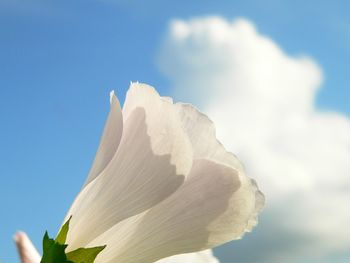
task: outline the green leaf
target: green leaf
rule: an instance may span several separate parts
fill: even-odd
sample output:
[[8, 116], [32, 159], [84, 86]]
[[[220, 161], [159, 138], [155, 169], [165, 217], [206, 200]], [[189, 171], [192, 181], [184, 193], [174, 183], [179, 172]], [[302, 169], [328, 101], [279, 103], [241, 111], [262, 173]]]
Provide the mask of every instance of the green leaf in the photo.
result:
[[67, 236], [69, 229], [69, 224], [72, 217], [71, 215], [69, 218], [62, 227], [59, 232], [55, 240], [57, 242], [61, 244], [65, 244]]
[[68, 253], [67, 254], [67, 258], [75, 263], [93, 263], [98, 254], [107, 246], [98, 246], [100, 247], [86, 248], [79, 248], [75, 250]]

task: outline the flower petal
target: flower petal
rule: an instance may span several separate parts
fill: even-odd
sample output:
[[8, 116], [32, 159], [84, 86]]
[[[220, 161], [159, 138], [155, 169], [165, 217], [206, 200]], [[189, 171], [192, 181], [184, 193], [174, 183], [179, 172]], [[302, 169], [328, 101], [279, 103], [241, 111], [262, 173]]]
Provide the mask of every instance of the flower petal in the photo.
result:
[[249, 179], [238, 175], [237, 171], [226, 165], [203, 159], [196, 159], [194, 163], [190, 174], [183, 185], [174, 193], [162, 202], [143, 213], [130, 218], [111, 228], [88, 245], [92, 246], [103, 243], [107, 243], [107, 247], [96, 262], [110, 262], [149, 263], [173, 255], [198, 251], [214, 247], [234, 239], [239, 239], [245, 232], [250, 219], [254, 216], [256, 197], [256, 189], [252, 187]]
[[[154, 145], [157, 154], [166, 154], [171, 153], [170, 157], [174, 158], [174, 162], [171, 158], [171, 163], [176, 163], [177, 172], [181, 174], [188, 174], [191, 170], [193, 155], [192, 147], [187, 135], [181, 124], [181, 120], [171, 99], [165, 97], [161, 97], [154, 88], [146, 84], [138, 83], [132, 83], [127, 93], [126, 99], [123, 108], [123, 116], [126, 121], [136, 109], [144, 109], [146, 116], [147, 132], [151, 139], [152, 146]], [[181, 158], [182, 162], [177, 163]]]
[[[192, 166], [192, 148], [186, 134], [183, 130], [177, 113], [173, 105], [167, 101], [161, 99], [159, 95], [150, 87], [141, 85], [132, 85], [127, 95], [125, 103], [127, 110], [123, 110], [124, 128], [120, 144], [116, 153], [101, 174], [90, 183], [80, 192], [67, 215], [72, 215], [71, 226], [67, 240], [69, 251], [79, 247], [83, 246], [124, 219], [133, 216], [146, 210], [165, 199], [182, 185]], [[104, 240], [98, 245], [105, 244]]]
[[110, 110], [104, 129], [96, 155], [88, 176], [84, 185], [84, 187], [99, 175], [102, 171], [108, 164], [111, 160], [115, 154], [119, 145], [122, 136], [123, 126], [123, 119], [120, 104], [118, 99], [115, 95], [113, 90], [110, 95]]
[[204, 251], [199, 251], [201, 252], [183, 254], [177, 255], [159, 260], [155, 263], [219, 263], [219, 261], [213, 254], [211, 250], [206, 250]]
[[39, 263], [41, 259], [41, 257], [32, 243], [28, 237], [24, 232], [19, 232], [15, 234], [14, 239], [17, 246], [18, 252], [22, 263]]
[[247, 232], [251, 232], [254, 227], [258, 224], [258, 214], [263, 210], [265, 203], [265, 197], [264, 195], [258, 188], [256, 181], [252, 179], [250, 179], [250, 182], [252, 190], [255, 195], [255, 208], [248, 222], [246, 230]]
[[216, 162], [224, 164], [230, 166], [240, 172], [243, 172], [243, 167], [241, 163], [233, 153], [228, 152], [216, 137], [216, 131], [214, 123], [204, 114], [202, 113], [193, 106], [189, 104], [180, 103], [176, 103], [175, 105], [179, 114], [183, 127], [187, 134], [191, 142], [192, 146], [194, 150], [194, 159], [210, 159]]
[[191, 142], [194, 152], [194, 159], [209, 159], [229, 166], [238, 171], [240, 177], [244, 177], [244, 180], [248, 180], [247, 184], [251, 185], [252, 190], [255, 194], [255, 209], [253, 214], [248, 223], [247, 231], [251, 231], [253, 227], [257, 224], [257, 216], [264, 206], [265, 200], [264, 195], [259, 190], [255, 181], [246, 177], [244, 172], [244, 168], [242, 164], [234, 154], [230, 152], [228, 152], [216, 137], [216, 131], [214, 123], [206, 115], [202, 113], [193, 106], [189, 104], [181, 103], [176, 103], [175, 105], [179, 113], [183, 127], [187, 134]]

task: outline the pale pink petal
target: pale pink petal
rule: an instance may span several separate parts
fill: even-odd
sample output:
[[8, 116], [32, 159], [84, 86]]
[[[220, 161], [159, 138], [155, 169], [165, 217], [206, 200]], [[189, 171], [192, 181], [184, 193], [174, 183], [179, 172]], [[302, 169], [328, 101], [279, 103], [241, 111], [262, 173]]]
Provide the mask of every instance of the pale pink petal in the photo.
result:
[[19, 256], [21, 260], [21, 263], [39, 263], [41, 259], [41, 257], [32, 243], [28, 237], [24, 232], [19, 232], [15, 234], [14, 239], [15, 242], [18, 250]]
[[[145, 211], [163, 200], [175, 191], [182, 185], [192, 166], [192, 148], [187, 136], [183, 130], [177, 112], [171, 103], [160, 98], [159, 94], [151, 87], [139, 84], [133, 84], [128, 92], [123, 111], [124, 126], [121, 140], [116, 153], [103, 171], [80, 192], [67, 215], [72, 215], [71, 226], [67, 241], [69, 245], [68, 250], [83, 246], [124, 219]], [[100, 245], [105, 244], [104, 240]]]
[[[264, 206], [265, 200], [264, 195], [259, 191], [255, 181], [246, 177], [243, 166], [236, 156], [232, 153], [227, 151], [225, 148], [216, 137], [216, 131], [214, 123], [206, 115], [202, 113], [193, 106], [189, 104], [177, 103], [175, 105], [179, 113], [183, 127], [187, 134], [192, 144], [195, 159], [209, 159], [229, 166], [238, 171], [239, 176], [244, 180], [247, 181], [247, 188], [250, 188], [251, 193], [255, 196], [255, 209], [248, 223], [247, 231], [251, 231], [253, 227], [257, 224], [257, 216]], [[234, 137], [234, 130], [232, 135]]]
[[97, 177], [108, 164], [111, 160], [115, 154], [119, 145], [121, 139], [123, 128], [123, 119], [120, 104], [118, 99], [112, 90], [110, 97], [110, 110], [104, 129], [96, 155], [94, 161], [87, 178], [84, 186], [91, 182], [95, 178]]
[[158, 261], [155, 263], [219, 263], [219, 261], [213, 254], [211, 250], [206, 250], [198, 252], [176, 255], [171, 257], [165, 258]]
[[249, 179], [239, 175], [236, 169], [210, 160], [196, 159], [194, 163], [190, 174], [183, 185], [169, 197], [148, 211], [125, 220], [105, 232], [88, 245], [92, 246], [105, 242], [107, 246], [104, 252], [99, 257], [96, 262], [106, 263], [110, 262], [149, 263], [174, 255], [208, 249], [232, 240], [241, 238], [246, 231], [249, 221], [254, 214], [256, 198]]

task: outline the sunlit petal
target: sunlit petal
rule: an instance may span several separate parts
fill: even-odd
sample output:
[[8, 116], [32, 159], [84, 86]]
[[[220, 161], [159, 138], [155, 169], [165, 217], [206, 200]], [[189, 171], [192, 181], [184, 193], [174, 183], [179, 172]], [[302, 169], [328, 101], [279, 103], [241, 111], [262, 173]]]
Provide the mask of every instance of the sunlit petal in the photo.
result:
[[[68, 251], [83, 246], [122, 220], [147, 210], [167, 197], [180, 187], [191, 169], [193, 157], [191, 144], [186, 134], [183, 130], [178, 114], [173, 105], [169, 102], [160, 98], [159, 94], [151, 87], [139, 84], [132, 84], [126, 99], [123, 111], [124, 124], [122, 137], [116, 153], [102, 172], [80, 192], [67, 215], [73, 215], [71, 226], [67, 241], [69, 245]], [[104, 240], [100, 245], [105, 244]]]
[[227, 165], [238, 171], [238, 175], [245, 181], [247, 181], [247, 185], [255, 194], [255, 209], [247, 225], [247, 231], [251, 231], [253, 227], [257, 224], [257, 216], [264, 206], [265, 200], [264, 195], [259, 191], [255, 181], [246, 177], [244, 171], [244, 167], [238, 159], [233, 153], [227, 151], [216, 137], [216, 131], [214, 123], [208, 118], [208, 116], [202, 113], [193, 106], [189, 104], [179, 103], [175, 103], [182, 122], [183, 127], [189, 138], [193, 147], [194, 153], [194, 157], [199, 159], [203, 158], [213, 160], [216, 162]]
[[123, 128], [123, 119], [120, 104], [118, 99], [112, 91], [110, 97], [110, 110], [104, 129], [103, 134], [101, 138], [99, 147], [96, 154], [94, 161], [86, 181], [85, 184], [86, 185], [99, 175], [111, 160], [115, 154], [119, 145], [121, 139]]
[[216, 137], [216, 131], [214, 123], [204, 114], [199, 111], [193, 106], [189, 104], [180, 103], [176, 103], [175, 106], [180, 116], [183, 127], [187, 134], [190, 140], [194, 150], [194, 159], [210, 159], [216, 162], [224, 164], [230, 166], [238, 171], [243, 173], [243, 167], [241, 163], [233, 153], [227, 151], [224, 147], [218, 140]]
[[238, 175], [238, 171], [230, 167], [210, 160], [198, 159], [194, 163], [190, 174], [185, 183], [174, 193], [162, 202], [143, 213], [128, 219], [113, 227], [89, 244], [91, 246], [105, 242], [108, 246], [96, 262], [109, 262], [150, 263], [169, 256], [207, 249], [241, 237], [247, 229], [248, 224], [255, 211], [256, 193], [248, 178]]
[[201, 252], [183, 254], [177, 255], [159, 260], [155, 263], [219, 263], [219, 261], [213, 254], [211, 250], [206, 250], [204, 251], [199, 251]]

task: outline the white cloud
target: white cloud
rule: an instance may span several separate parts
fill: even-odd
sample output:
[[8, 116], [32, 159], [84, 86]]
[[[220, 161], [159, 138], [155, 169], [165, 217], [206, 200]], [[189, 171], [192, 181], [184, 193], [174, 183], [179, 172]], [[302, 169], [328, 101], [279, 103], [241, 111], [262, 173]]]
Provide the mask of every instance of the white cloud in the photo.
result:
[[315, 96], [322, 82], [322, 73], [320, 67], [311, 59], [305, 56], [293, 57], [288, 55], [271, 39], [260, 34], [252, 23], [244, 19], [238, 19], [231, 22], [218, 17], [206, 17], [185, 21], [176, 19], [172, 22], [159, 54], [158, 61], [161, 70], [171, 81], [176, 97], [199, 105], [216, 123], [219, 137], [227, 147], [242, 159], [250, 176], [256, 178], [261, 188], [267, 196], [267, 206], [263, 221], [258, 228], [259, 233], [254, 236], [254, 242], [242, 242], [246, 253], [234, 252], [232, 256], [238, 258], [242, 262], [286, 262], [301, 262], [308, 258], [317, 258], [350, 249], [350, 229], [347, 224], [350, 220], [350, 122], [348, 118], [336, 112], [321, 112], [315, 106]]

